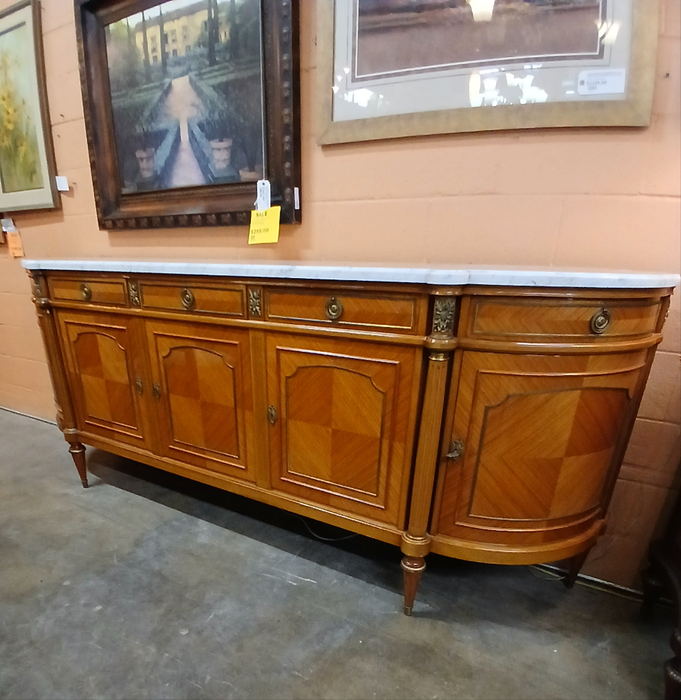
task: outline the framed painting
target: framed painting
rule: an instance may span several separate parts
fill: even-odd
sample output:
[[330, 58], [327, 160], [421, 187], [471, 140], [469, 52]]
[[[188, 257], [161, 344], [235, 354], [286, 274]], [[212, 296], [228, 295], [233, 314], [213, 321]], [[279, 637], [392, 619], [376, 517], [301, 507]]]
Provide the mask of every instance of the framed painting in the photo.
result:
[[248, 224], [256, 199], [256, 182], [262, 179], [270, 181], [272, 205], [281, 205], [281, 223], [300, 222], [300, 166], [298, 0], [75, 0], [85, 118], [99, 222], [102, 229], [135, 229]]
[[653, 94], [658, 18], [657, 0], [319, 0], [318, 54], [320, 103], [318, 143], [325, 144], [429, 134], [543, 127], [644, 126], [649, 123]]
[[5, 212], [30, 209], [54, 209], [61, 205], [56, 189], [54, 156], [45, 82], [39, 0], [24, 0], [0, 12], [0, 210]]

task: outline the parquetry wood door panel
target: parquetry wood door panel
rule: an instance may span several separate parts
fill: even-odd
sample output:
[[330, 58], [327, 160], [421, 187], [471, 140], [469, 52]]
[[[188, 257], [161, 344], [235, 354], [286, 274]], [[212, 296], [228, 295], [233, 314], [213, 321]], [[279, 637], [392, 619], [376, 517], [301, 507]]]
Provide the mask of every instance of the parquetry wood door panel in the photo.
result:
[[148, 347], [151, 354], [152, 373], [159, 417], [162, 455], [252, 481], [256, 478], [249, 459], [253, 452], [253, 414], [248, 331], [195, 324], [166, 321], [146, 321]]
[[404, 502], [411, 455], [421, 350], [394, 346], [345, 341], [334, 341], [283, 335], [270, 335], [267, 340], [268, 394], [270, 404], [277, 414], [270, 432], [272, 480], [273, 488], [304, 498], [396, 525], [400, 519], [400, 504]]
[[646, 352], [599, 356], [511, 355], [466, 352], [463, 358], [456, 406], [449, 444], [461, 438], [465, 447], [461, 460], [447, 462], [438, 531], [444, 535], [493, 543], [534, 545], [562, 540], [586, 531], [600, 516], [605, 487], [612, 465], [612, 460], [642, 367], [646, 361]]
[[144, 409], [144, 369], [142, 365], [144, 353], [136, 332], [138, 321], [129, 319], [123, 316], [72, 311], [58, 311], [62, 347], [73, 397], [78, 428], [83, 431], [122, 441], [146, 449], [150, 448], [147, 439], [148, 432], [145, 428]]

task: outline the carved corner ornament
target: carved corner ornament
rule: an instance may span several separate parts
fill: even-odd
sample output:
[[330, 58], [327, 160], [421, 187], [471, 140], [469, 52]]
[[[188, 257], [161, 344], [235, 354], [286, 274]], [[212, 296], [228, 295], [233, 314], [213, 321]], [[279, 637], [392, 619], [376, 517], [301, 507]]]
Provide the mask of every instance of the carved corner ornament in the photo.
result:
[[261, 289], [257, 288], [249, 288], [248, 292], [249, 298], [249, 313], [251, 317], [262, 317], [262, 304], [261, 300], [262, 296]]
[[456, 299], [449, 297], [440, 297], [435, 300], [433, 319], [433, 333], [445, 335], [453, 335], [454, 327], [454, 322], [456, 306]]
[[139, 286], [137, 282], [129, 282], [129, 294], [130, 302], [133, 307], [141, 307], [141, 302], [139, 290]]
[[50, 301], [46, 294], [44, 287], [44, 276], [41, 274], [33, 272], [28, 272], [32, 283], [32, 300], [39, 314], [51, 315], [50, 305]]

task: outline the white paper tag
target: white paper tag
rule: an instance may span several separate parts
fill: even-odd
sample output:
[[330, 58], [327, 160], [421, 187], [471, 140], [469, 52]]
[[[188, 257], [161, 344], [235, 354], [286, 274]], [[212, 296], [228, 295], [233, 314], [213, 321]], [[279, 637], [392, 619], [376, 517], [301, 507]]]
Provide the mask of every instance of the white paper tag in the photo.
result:
[[269, 180], [259, 180], [257, 183], [257, 198], [255, 204], [255, 209], [259, 211], [268, 210], [271, 206], [271, 190]]
[[296, 210], [300, 210], [300, 191], [298, 187], [294, 187], [294, 209]]
[[15, 231], [16, 229], [12, 218], [2, 218], [1, 221], [2, 229], [4, 232], [8, 232]]
[[580, 95], [589, 95], [620, 94], [625, 92], [626, 82], [626, 69], [596, 69], [592, 70], [586, 70], [579, 73], [577, 88]]
[[58, 191], [63, 192], [67, 192], [70, 190], [68, 180], [66, 176], [55, 176], [56, 186]]

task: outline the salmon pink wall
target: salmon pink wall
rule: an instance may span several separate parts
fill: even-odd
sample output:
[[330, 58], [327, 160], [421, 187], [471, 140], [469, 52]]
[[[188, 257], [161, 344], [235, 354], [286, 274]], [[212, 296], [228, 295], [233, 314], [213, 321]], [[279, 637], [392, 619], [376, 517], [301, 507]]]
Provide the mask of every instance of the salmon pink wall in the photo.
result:
[[[680, 1], [661, 0], [661, 25], [653, 120], [649, 129], [569, 129], [419, 138], [321, 148], [315, 142], [316, 73], [315, 69], [315, 0], [301, 0], [303, 225], [284, 228], [279, 245], [247, 247], [245, 228], [104, 233], [97, 226], [83, 119], [73, 13], [73, 0], [42, 0], [47, 82], [58, 172], [67, 177], [73, 189], [62, 197], [62, 211], [15, 214], [28, 258], [170, 258], [174, 259], [342, 261], [368, 263], [558, 266], [678, 272], [680, 268], [681, 118], [679, 67], [681, 63]], [[615, 495], [608, 532], [589, 559], [586, 572], [626, 585], [635, 585], [647, 543], [680, 485], [678, 468], [681, 431], [681, 317], [678, 297], [670, 314], [664, 342], [657, 357]], [[0, 405], [37, 416], [54, 417], [50, 383], [27, 280], [18, 261], [9, 258], [5, 247], [0, 247]], [[2, 10], [15, 0], [0, 0]]]

